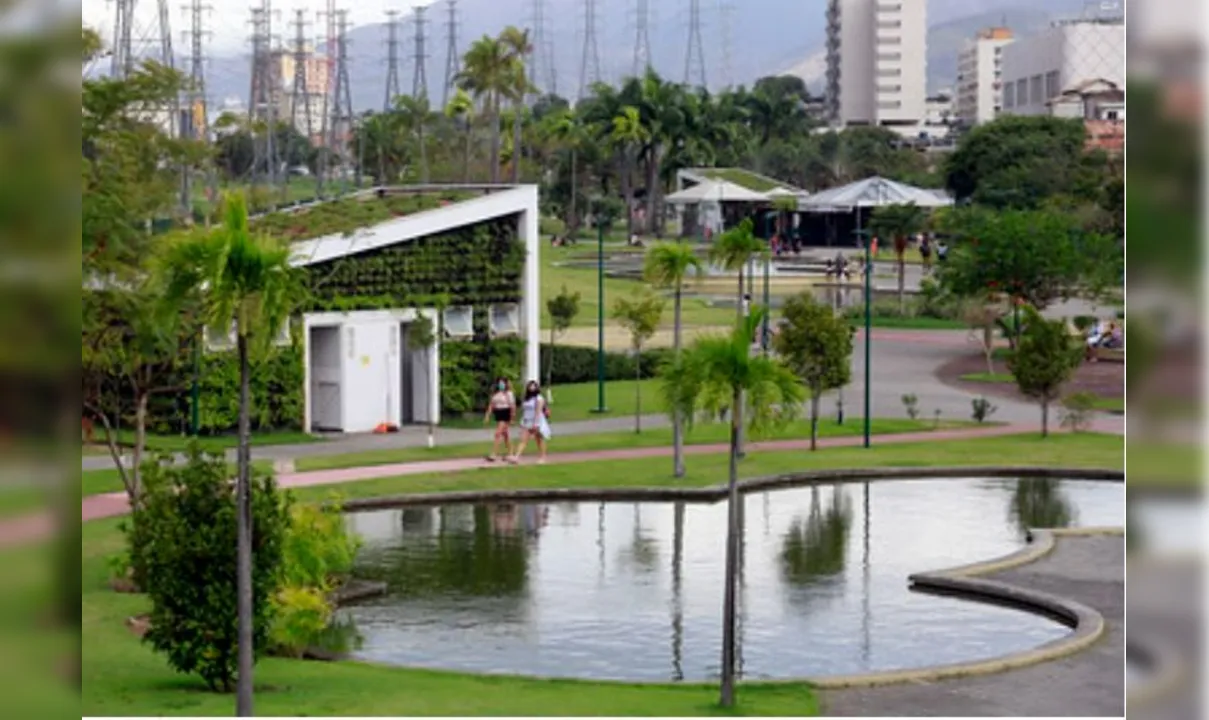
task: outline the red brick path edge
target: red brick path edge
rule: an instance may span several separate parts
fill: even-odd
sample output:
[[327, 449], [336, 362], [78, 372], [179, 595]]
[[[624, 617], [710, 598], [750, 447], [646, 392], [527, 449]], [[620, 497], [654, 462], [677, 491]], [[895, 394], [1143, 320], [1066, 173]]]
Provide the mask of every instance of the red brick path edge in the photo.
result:
[[[294, 488], [340, 484], [380, 478], [427, 474], [453, 473], [487, 467], [487, 463], [478, 457], [317, 471], [288, 473], [278, 475], [278, 485], [283, 488]], [[898, 444], [996, 437], [1035, 431], [1036, 427], [1028, 425], [1005, 425], [982, 428], [929, 431], [878, 436], [879, 444]], [[0, 521], [0, 548], [51, 538], [54, 531], [53, 520], [49, 513], [42, 512]], [[548, 464], [565, 464], [612, 460], [640, 459], [671, 456], [672, 447], [657, 447], [557, 453], [548, 456]], [[125, 492], [89, 496], [82, 499], [82, 522], [124, 515], [130, 511]], [[750, 443], [752, 450], [792, 450], [809, 448], [809, 439], [798, 439]], [[685, 453], [691, 455], [718, 454], [729, 450], [726, 443], [686, 446]], [[820, 448], [859, 446], [863, 440], [860, 436], [819, 439]]]

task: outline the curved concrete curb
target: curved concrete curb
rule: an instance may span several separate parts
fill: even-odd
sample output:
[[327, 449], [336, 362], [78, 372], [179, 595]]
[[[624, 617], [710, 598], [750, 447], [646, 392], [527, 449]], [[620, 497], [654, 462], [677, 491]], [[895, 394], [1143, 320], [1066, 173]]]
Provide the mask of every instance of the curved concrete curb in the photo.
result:
[[1068, 531], [1040, 529], [1031, 531], [1029, 546], [1002, 558], [940, 571], [914, 574], [907, 579], [912, 588], [921, 591], [960, 596], [976, 601], [1005, 604], [1050, 616], [1074, 629], [1072, 634], [1037, 648], [987, 660], [905, 670], [813, 679], [807, 680], [814, 688], [828, 690], [910, 683], [921, 683], [992, 674], [1030, 666], [1071, 655], [1087, 648], [1102, 637], [1106, 629], [1105, 619], [1098, 611], [1072, 600], [1006, 583], [976, 577], [1023, 566], [1038, 560], [1052, 552], [1059, 536], [1085, 536], [1123, 533], [1120, 528], [1087, 528]]
[[[666, 502], [712, 503], [724, 500], [729, 492], [726, 483], [711, 486], [692, 488], [677, 487], [509, 489], [417, 493], [340, 501], [340, 507], [346, 512], [478, 502], [567, 502], [571, 501]], [[1014, 478], [1022, 477], [1124, 482], [1124, 471], [1105, 469], [994, 466], [933, 468], [921, 467], [899, 468], [873, 468], [809, 471], [754, 478], [738, 482], [741, 494], [809, 485], [923, 479]]]

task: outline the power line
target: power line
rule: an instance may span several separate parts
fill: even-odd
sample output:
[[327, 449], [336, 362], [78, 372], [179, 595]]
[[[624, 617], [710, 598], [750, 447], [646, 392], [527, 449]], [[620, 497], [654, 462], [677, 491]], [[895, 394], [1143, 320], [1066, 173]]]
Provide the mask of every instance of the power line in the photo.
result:
[[689, 9], [689, 31], [685, 65], [684, 82], [689, 85], [694, 84], [694, 74], [697, 85], [703, 88], [707, 86], [706, 79], [704, 49], [702, 38], [702, 28], [700, 0], [690, 0]]
[[553, 45], [548, 18], [547, 0], [532, 0], [533, 26], [533, 51], [529, 65], [531, 83], [536, 86], [544, 86], [544, 92], [557, 95], [557, 67], [554, 61]]
[[251, 10], [253, 30], [252, 41], [253, 48], [250, 99], [248, 106], [248, 115], [254, 133], [261, 130], [261, 137], [255, 139], [252, 171], [254, 176], [263, 170], [268, 185], [276, 185], [276, 174], [279, 160], [275, 141], [276, 117], [276, 90], [274, 86], [273, 59], [272, 0], [262, 0], [261, 6]]
[[[313, 112], [311, 101], [311, 84], [309, 74], [309, 65], [313, 56], [308, 46], [306, 30], [309, 24], [306, 19], [304, 10], [296, 9], [294, 24], [295, 32], [292, 51], [294, 70], [290, 101], [291, 115], [291, 125], [297, 132], [302, 133], [304, 128], [307, 140], [311, 141], [314, 135]], [[300, 123], [298, 115], [301, 108], [305, 119]], [[294, 155], [287, 149], [287, 160]]]
[[723, 87], [728, 89], [734, 86], [734, 74], [732, 49], [733, 43], [733, 19], [736, 8], [731, 0], [720, 0], [719, 7], [719, 14], [721, 37], [721, 73]]
[[417, 6], [414, 10], [415, 40], [414, 69], [412, 95], [417, 98], [428, 98], [428, 88], [426, 74], [426, 50], [425, 46], [426, 40], [426, 6]]
[[448, 0], [448, 18], [446, 24], [447, 33], [446, 38], [446, 62], [442, 101], [442, 108], [447, 107], [460, 69], [460, 59], [458, 47], [458, 25], [457, 0]]
[[391, 109], [394, 99], [401, 94], [399, 82], [399, 38], [398, 34], [399, 26], [399, 12], [393, 9], [386, 12], [388, 20], [387, 25], [388, 34], [387, 41], [387, 63], [388, 67], [385, 88], [383, 109], [387, 112]]
[[582, 99], [588, 95], [591, 85], [601, 80], [601, 75], [599, 53], [597, 37], [597, 17], [595, 0], [584, 0], [584, 38], [583, 53], [580, 72], [580, 84], [577, 98]]
[[[331, 107], [331, 115], [328, 121], [328, 138], [327, 145], [330, 152], [345, 152], [353, 118], [350, 84], [348, 74], [348, 53], [347, 48], [348, 10], [336, 10], [335, 73]], [[360, 186], [360, 163], [355, 163], [358, 175], [357, 180]]]

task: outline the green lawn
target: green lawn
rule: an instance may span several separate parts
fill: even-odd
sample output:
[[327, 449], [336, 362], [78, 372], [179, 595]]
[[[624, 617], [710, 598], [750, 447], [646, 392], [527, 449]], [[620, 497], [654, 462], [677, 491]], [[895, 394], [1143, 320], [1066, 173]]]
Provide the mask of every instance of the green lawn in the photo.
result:
[[980, 372], [978, 373], [972, 373], [961, 375], [959, 379], [963, 381], [974, 382], [1014, 384], [1014, 377], [1009, 373], [994, 373]]
[[[440, 446], [430, 449], [422, 447], [379, 450], [328, 456], [298, 458], [295, 469], [303, 471], [332, 469], [459, 458], [479, 458], [490, 449], [490, 430], [484, 430], [482, 442]], [[566, 436], [555, 440], [551, 447], [554, 453], [645, 447], [669, 447], [672, 443], [671, 429], [667, 427], [647, 429], [640, 434], [629, 431]], [[880, 435], [934, 430], [933, 421], [901, 419], [875, 419], [871, 425], [872, 433]], [[727, 442], [729, 429], [724, 423], [695, 426], [685, 437], [686, 445], [697, 445]], [[821, 438], [860, 435], [864, 428], [859, 418], [848, 419], [844, 425], [838, 425], [833, 418], [820, 419], [819, 434]], [[797, 439], [809, 437], [809, 423], [800, 421], [766, 435], [763, 439]], [[941, 421], [941, 429], [973, 426], [972, 421]]]
[[[969, 326], [959, 320], [927, 317], [910, 317], [878, 316], [871, 317], [871, 324], [872, 328], [889, 329], [934, 330], [958, 330], [965, 329]], [[858, 327], [864, 327], [864, 317], [849, 317], [849, 324]]]
[[1127, 444], [1127, 461], [1128, 483], [1130, 488], [1169, 488], [1202, 490], [1204, 486], [1203, 472], [1204, 454], [1202, 448], [1196, 445], [1142, 440], [1130, 440]]
[[[251, 446], [287, 445], [323, 442], [322, 438], [299, 431], [255, 432], [251, 438]], [[147, 435], [146, 440], [146, 447], [148, 451], [180, 452], [186, 449], [194, 438], [178, 435]], [[195, 439], [203, 450], [216, 452], [236, 448], [238, 440], [237, 435], [202, 436]], [[130, 430], [121, 430], [118, 434], [118, 444], [127, 447], [133, 446], [134, 432]], [[93, 451], [86, 454], [108, 454], [108, 448], [92, 446], [87, 449]]]
[[[92, 495], [123, 491], [124, 487], [118, 471], [114, 468], [81, 472], [81, 497]], [[266, 471], [271, 471], [273, 463], [267, 460], [253, 460], [253, 467]], [[235, 472], [236, 464], [229, 464], [231, 472]]]
[[[327, 663], [266, 659], [258, 665], [257, 713], [264, 715], [395, 715], [404, 707], [408, 715], [687, 715], [718, 714], [715, 688], [703, 685], [640, 685], [536, 680], [390, 668], [349, 662]], [[81, 599], [83, 687], [81, 708], [84, 715], [230, 715], [234, 698], [205, 692], [197, 681], [176, 675], [123, 627], [124, 619], [146, 610], [144, 597], [112, 593], [106, 587], [106, 558], [122, 550], [117, 519], [86, 523], [82, 539], [83, 586]], [[1120, 468], [1124, 440], [1118, 436], [1090, 434], [1062, 435], [1045, 438], [1029, 435], [925, 444], [879, 444], [872, 448], [834, 448], [811, 454], [798, 451], [753, 453], [742, 463], [742, 475], [748, 477], [794, 470], [846, 467], [1028, 464]], [[500, 468], [496, 471], [380, 479], [340, 486], [338, 493], [347, 498], [414, 492], [516, 487], [537, 488], [551, 487], [700, 486], [721, 482], [727, 469], [725, 454], [689, 458], [689, 476], [675, 481], [666, 467], [655, 467], [649, 459], [562, 466]], [[818, 712], [816, 699], [804, 684], [741, 685], [737, 714], [808, 715]], [[326, 499], [333, 488], [306, 488], [295, 493], [301, 499]]]

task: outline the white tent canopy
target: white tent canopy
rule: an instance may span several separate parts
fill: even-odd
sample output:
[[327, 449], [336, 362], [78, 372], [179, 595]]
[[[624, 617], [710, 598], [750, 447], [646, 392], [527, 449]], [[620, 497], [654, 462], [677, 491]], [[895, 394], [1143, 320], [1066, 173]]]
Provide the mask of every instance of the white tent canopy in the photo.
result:
[[800, 204], [802, 209], [809, 212], [849, 212], [857, 208], [913, 204], [919, 207], [932, 208], [953, 206], [953, 200], [937, 191], [921, 188], [875, 176], [839, 187], [826, 190], [803, 199]]
[[690, 188], [668, 195], [664, 200], [670, 204], [687, 205], [696, 205], [704, 203], [731, 202], [764, 202], [768, 200], [767, 195], [753, 191], [734, 183], [723, 180], [708, 180]]

